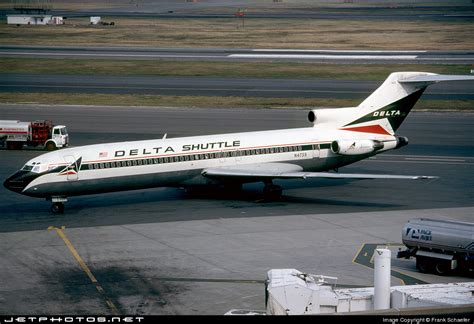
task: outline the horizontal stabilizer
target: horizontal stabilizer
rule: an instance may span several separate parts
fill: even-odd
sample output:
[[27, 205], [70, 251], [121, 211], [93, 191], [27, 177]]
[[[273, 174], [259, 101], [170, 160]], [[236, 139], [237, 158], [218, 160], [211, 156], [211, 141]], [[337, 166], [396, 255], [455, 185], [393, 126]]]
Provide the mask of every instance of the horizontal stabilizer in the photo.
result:
[[398, 80], [398, 82], [403, 83], [420, 83], [429, 84], [447, 81], [474, 81], [474, 76], [460, 75], [443, 75], [433, 74], [429, 74], [427, 75], [420, 75]]

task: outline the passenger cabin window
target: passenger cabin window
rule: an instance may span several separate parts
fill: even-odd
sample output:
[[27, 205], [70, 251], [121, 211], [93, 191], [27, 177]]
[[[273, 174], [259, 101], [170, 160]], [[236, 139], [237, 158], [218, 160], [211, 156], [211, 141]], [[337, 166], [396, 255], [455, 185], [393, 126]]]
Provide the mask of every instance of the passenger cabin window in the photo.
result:
[[53, 132], [54, 135], [60, 135], [60, 129], [54, 129]]

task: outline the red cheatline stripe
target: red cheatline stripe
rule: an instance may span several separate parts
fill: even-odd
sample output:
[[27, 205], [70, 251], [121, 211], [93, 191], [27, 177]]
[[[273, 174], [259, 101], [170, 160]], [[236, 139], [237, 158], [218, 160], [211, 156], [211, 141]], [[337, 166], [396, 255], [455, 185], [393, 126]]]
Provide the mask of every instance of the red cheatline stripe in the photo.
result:
[[62, 172], [58, 174], [59, 176], [70, 175], [75, 175], [78, 173], [72, 170], [71, 171], [63, 172]]
[[391, 134], [387, 132], [384, 128], [379, 125], [372, 125], [368, 126], [363, 126], [347, 128], [343, 128], [342, 130], [354, 131], [359, 132], [372, 133], [386, 135], [391, 135]]

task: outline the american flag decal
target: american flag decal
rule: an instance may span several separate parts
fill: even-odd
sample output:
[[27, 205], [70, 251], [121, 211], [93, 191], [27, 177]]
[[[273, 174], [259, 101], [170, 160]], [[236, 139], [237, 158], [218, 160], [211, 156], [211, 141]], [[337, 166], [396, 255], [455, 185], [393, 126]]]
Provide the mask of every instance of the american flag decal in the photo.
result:
[[108, 153], [106, 152], [100, 152], [99, 155], [100, 158], [107, 157], [108, 155]]

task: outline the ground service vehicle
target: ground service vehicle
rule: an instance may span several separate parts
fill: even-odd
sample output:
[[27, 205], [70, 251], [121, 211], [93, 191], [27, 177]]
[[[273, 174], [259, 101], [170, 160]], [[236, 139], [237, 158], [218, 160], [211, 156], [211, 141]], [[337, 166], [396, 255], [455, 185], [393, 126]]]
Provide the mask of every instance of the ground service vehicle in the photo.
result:
[[42, 146], [49, 151], [68, 146], [69, 139], [66, 127], [62, 125], [53, 125], [51, 121], [47, 120], [39, 120], [31, 122], [23, 122], [15, 120], [0, 120], [0, 144], [4, 146], [8, 149], [22, 149], [24, 145], [33, 147]]
[[426, 273], [434, 273], [440, 275], [446, 275], [455, 270], [460, 270], [474, 273], [474, 223], [426, 219], [421, 218], [419, 219], [413, 219], [406, 223], [402, 232], [402, 241], [407, 249], [398, 253], [397, 258], [406, 258], [415, 257], [417, 269], [421, 272]]

